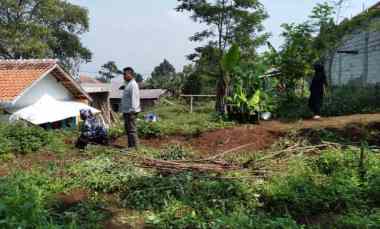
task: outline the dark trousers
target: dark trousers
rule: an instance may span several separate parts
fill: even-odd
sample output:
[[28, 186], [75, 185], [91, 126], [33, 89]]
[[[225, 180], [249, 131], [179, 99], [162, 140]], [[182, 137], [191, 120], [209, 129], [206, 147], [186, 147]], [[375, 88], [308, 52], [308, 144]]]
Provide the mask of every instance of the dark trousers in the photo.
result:
[[138, 138], [136, 122], [137, 117], [137, 113], [124, 113], [123, 116], [124, 117], [124, 121], [125, 131], [128, 137], [128, 147], [131, 148], [137, 148], [138, 144]]
[[309, 107], [314, 114], [315, 115], [319, 115], [321, 114], [321, 110], [323, 103], [323, 96], [317, 95], [312, 95], [309, 100]]

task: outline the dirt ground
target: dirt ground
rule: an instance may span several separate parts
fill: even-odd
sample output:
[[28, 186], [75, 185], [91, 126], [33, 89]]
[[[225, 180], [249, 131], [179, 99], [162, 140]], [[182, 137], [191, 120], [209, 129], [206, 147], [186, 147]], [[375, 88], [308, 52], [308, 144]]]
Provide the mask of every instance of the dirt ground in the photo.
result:
[[[190, 148], [204, 155], [210, 155], [238, 148], [236, 151], [256, 151], [265, 149], [269, 147], [282, 136], [288, 132], [298, 130], [322, 129], [323, 128], [340, 130], [342, 132], [348, 132], [354, 137], [353, 140], [360, 141], [361, 134], [356, 132], [361, 131], [355, 126], [375, 125], [380, 122], [380, 114], [363, 114], [361, 115], [343, 116], [339, 117], [323, 118], [320, 120], [303, 120], [288, 122], [275, 120], [271, 121], [263, 121], [258, 125], [244, 125], [236, 127], [208, 132], [204, 133], [197, 137], [179, 136], [169, 136], [161, 138], [151, 139], [142, 139], [141, 142], [144, 145], [155, 148], [161, 148], [171, 144], [179, 144]], [[127, 146], [127, 139], [123, 137], [116, 141], [116, 145]]]

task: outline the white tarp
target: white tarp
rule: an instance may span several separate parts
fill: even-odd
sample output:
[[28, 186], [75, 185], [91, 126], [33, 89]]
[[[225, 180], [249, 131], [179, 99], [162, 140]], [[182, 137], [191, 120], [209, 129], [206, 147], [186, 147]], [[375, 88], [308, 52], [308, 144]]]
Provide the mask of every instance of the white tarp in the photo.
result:
[[24, 108], [18, 111], [11, 115], [10, 121], [25, 120], [36, 125], [47, 123], [51, 123], [59, 121], [78, 116], [81, 109], [87, 109], [91, 110], [95, 114], [100, 112], [100, 111], [85, 104], [77, 102], [59, 101], [55, 99], [48, 95], [44, 95], [34, 104]]

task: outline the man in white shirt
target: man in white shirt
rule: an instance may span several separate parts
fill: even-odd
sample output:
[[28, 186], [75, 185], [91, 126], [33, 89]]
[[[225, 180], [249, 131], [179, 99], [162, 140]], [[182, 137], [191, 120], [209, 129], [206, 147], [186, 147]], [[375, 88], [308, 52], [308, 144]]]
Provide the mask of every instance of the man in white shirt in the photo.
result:
[[141, 112], [139, 87], [135, 79], [135, 75], [134, 70], [130, 67], [126, 67], [123, 71], [125, 83], [126, 84], [124, 89], [122, 101], [122, 105], [121, 110], [122, 110], [125, 124], [125, 128], [128, 138], [128, 148], [137, 148], [138, 144], [138, 139], [136, 121], [138, 113]]

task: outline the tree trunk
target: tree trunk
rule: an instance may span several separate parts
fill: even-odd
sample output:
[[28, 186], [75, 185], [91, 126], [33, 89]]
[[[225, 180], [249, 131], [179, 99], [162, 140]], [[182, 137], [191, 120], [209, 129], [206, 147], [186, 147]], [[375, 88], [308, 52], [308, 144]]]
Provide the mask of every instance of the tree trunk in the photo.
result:
[[218, 81], [216, 91], [216, 103], [215, 108], [217, 113], [221, 115], [225, 115], [227, 112], [227, 107], [226, 100], [228, 89], [228, 83], [226, 77], [224, 73], [223, 72], [219, 80]]

